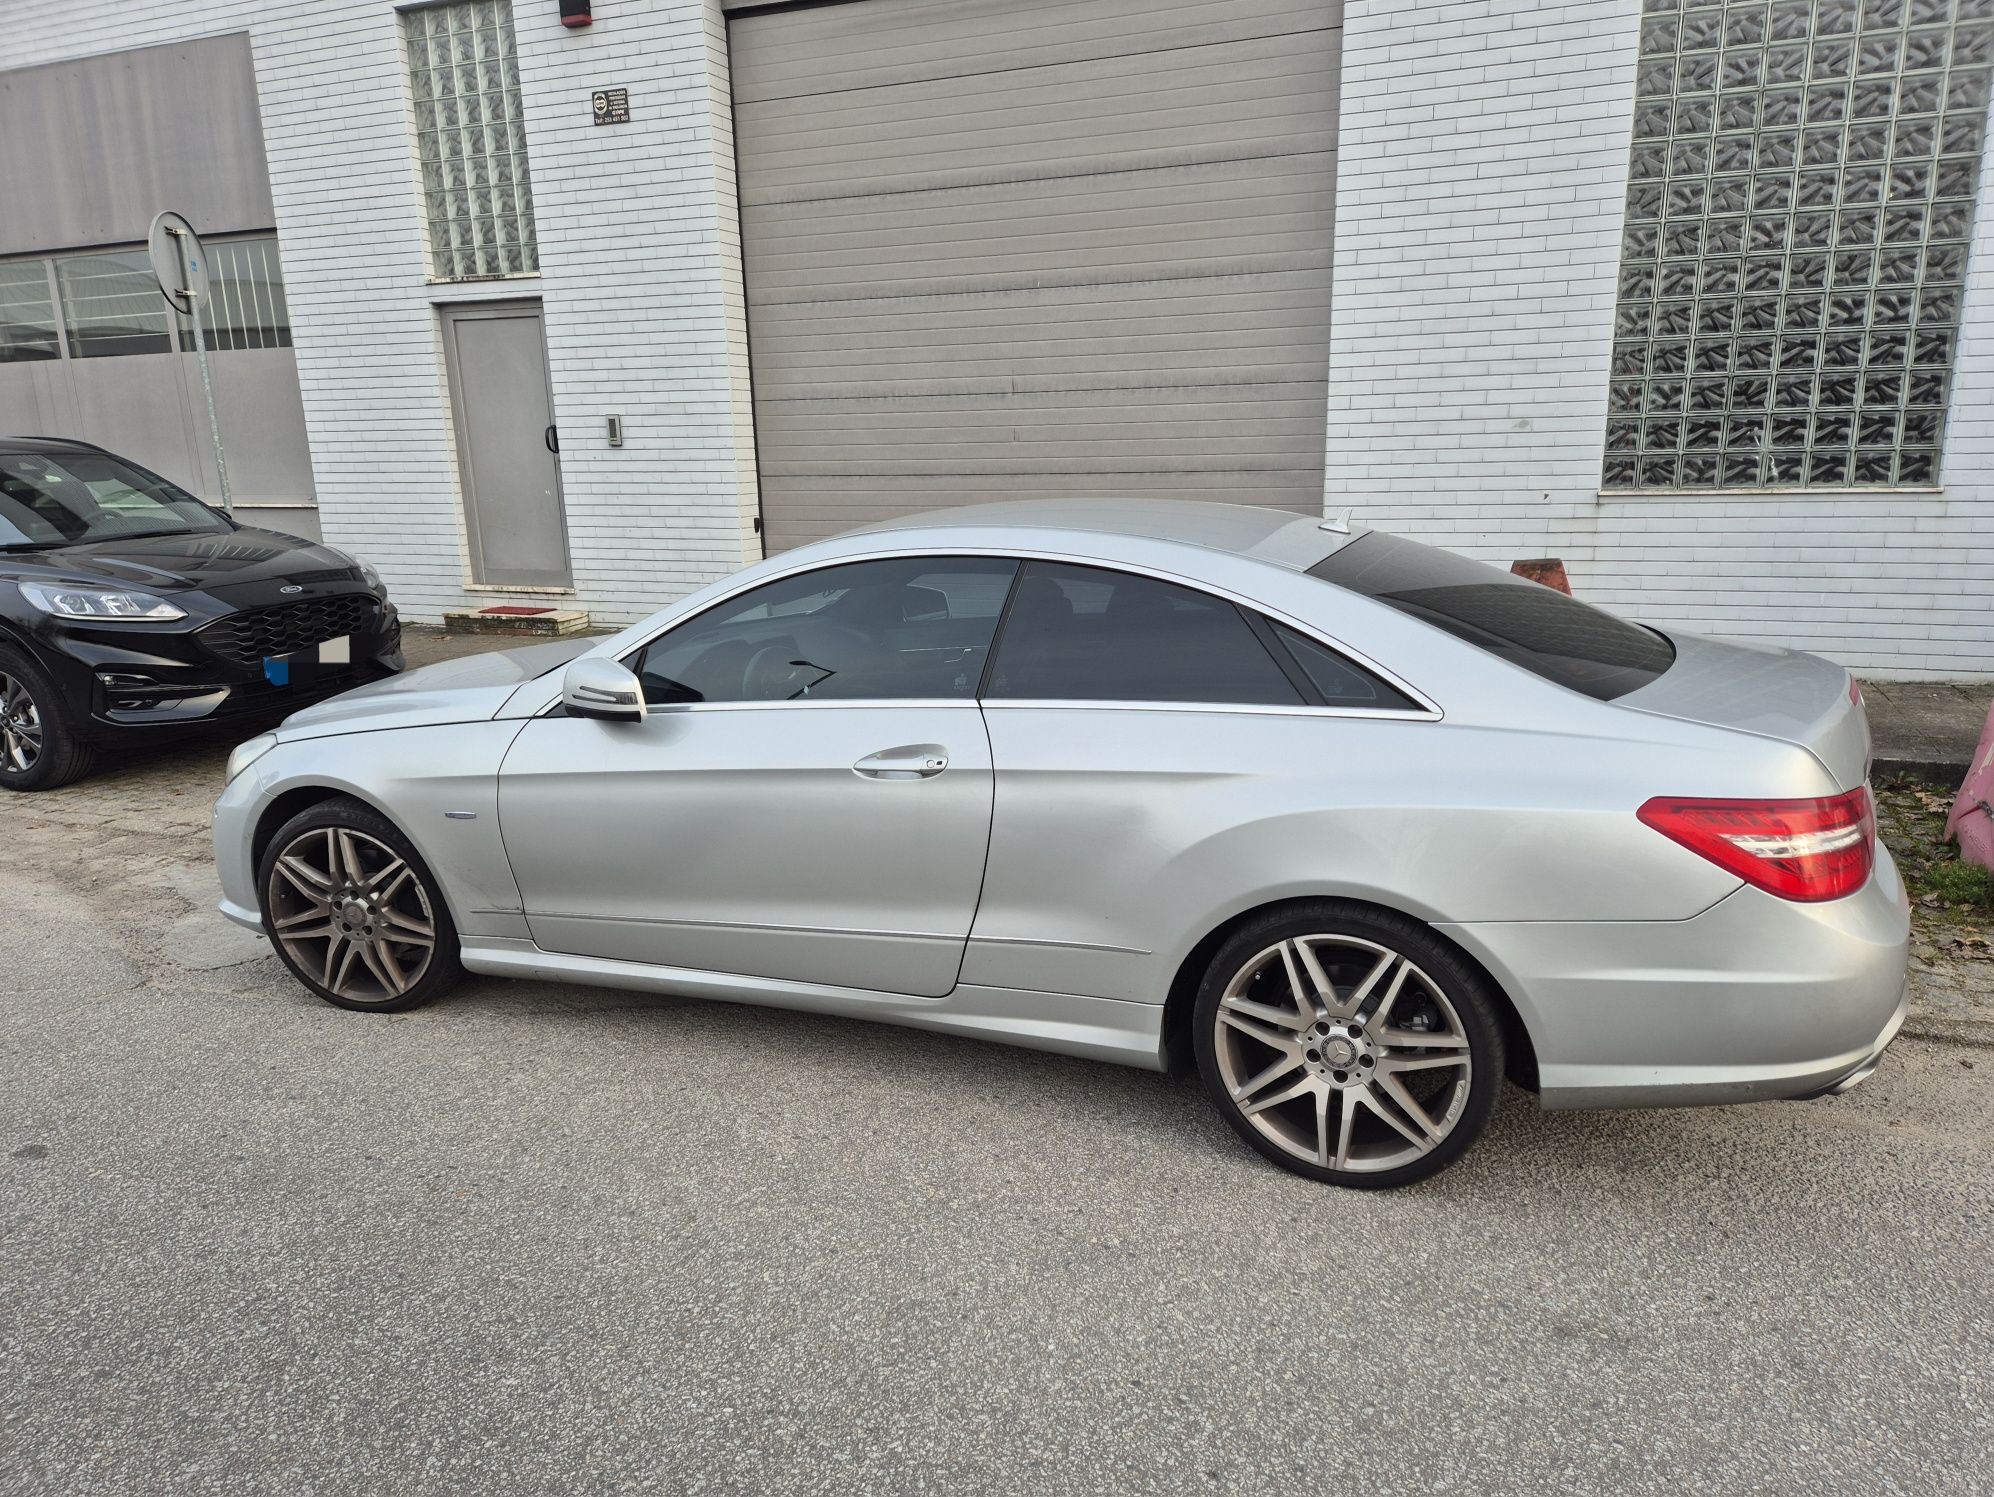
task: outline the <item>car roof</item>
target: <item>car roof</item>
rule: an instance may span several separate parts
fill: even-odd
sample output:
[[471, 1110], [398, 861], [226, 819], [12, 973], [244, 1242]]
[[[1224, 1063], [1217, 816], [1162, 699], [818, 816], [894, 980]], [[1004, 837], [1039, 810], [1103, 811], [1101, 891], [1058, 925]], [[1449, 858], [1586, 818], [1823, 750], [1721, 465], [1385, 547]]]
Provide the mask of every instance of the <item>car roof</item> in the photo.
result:
[[18, 436], [0, 436], [0, 453], [20, 454], [53, 453], [83, 451], [102, 451], [94, 445], [80, 440], [50, 437]]
[[1266, 561], [1304, 571], [1352, 540], [1361, 529], [1291, 511], [1244, 504], [1152, 498], [1077, 498], [1009, 501], [969, 505], [896, 517], [856, 529], [848, 534], [875, 534], [899, 531], [968, 528], [1054, 530], [1169, 542]]

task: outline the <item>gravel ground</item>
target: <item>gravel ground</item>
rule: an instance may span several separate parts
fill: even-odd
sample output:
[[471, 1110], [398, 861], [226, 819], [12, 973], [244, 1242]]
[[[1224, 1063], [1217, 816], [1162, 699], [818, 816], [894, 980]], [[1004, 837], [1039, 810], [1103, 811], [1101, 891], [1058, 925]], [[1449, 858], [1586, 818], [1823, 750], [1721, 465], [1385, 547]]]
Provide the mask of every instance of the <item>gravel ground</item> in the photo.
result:
[[1265, 1166], [1233, 1140], [1188, 1082], [963, 1040], [748, 1008], [478, 978], [435, 1007], [393, 1018], [345, 1014], [306, 998], [253, 939], [213, 919], [204, 838], [225, 744], [124, 763], [69, 791], [0, 806], [0, 1493], [367, 1493], [1340, 1490], [1474, 1492], [1838, 1489], [1978, 1493], [1994, 1436], [1994, 1050], [1936, 1026], [1899, 1044], [1866, 1087], [1831, 1102], [1677, 1112], [1542, 1115], [1512, 1091], [1483, 1145], [1441, 1179], [1391, 1195], [1325, 1191]]
[[1912, 897], [1913, 938], [1910, 962], [1916, 1006], [1907, 1023], [1908, 1033], [1994, 1046], [1994, 885], [1983, 872], [1960, 863], [1957, 846], [1944, 839], [1944, 826], [1955, 792], [1937, 789], [1912, 777], [1887, 777], [1876, 784], [1880, 833], [1899, 863]]

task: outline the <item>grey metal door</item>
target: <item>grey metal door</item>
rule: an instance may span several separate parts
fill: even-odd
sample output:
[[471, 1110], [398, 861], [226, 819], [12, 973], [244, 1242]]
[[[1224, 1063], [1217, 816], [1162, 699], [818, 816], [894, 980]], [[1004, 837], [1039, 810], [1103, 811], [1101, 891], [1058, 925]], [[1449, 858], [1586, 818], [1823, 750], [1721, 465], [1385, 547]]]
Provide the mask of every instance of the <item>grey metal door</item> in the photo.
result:
[[568, 588], [572, 580], [539, 302], [520, 301], [494, 305], [443, 308], [442, 317], [473, 581], [484, 585], [541, 588]]
[[1320, 513], [1323, 481], [1342, 3], [1324, 0], [871, 0], [811, 8], [743, 9], [729, 24], [753, 388], [767, 544], [774, 551], [896, 513], [985, 499], [1130, 494], [1246, 501]]

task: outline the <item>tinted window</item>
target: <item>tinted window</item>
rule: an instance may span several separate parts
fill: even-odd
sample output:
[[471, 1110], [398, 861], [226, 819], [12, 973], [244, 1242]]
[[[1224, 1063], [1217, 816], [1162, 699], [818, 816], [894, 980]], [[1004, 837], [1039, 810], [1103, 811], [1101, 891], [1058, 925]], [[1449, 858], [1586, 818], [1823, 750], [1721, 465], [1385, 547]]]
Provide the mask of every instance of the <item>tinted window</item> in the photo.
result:
[[1324, 706], [1358, 709], [1416, 711], [1424, 710], [1395, 688], [1321, 644], [1282, 625], [1273, 624], [1277, 636], [1318, 693]]
[[1601, 700], [1611, 700], [1646, 685], [1667, 670], [1674, 658], [1673, 646], [1660, 635], [1549, 588], [1446, 551], [1374, 531], [1356, 539], [1310, 569], [1312, 575], [1383, 602], [1538, 675]]
[[644, 648], [634, 664], [650, 703], [974, 697], [1017, 563], [973, 558], [913, 558], [854, 563], [805, 573], [751, 590], [680, 625]]
[[1303, 699], [1238, 610], [1232, 603], [1185, 587], [1127, 573], [1057, 564], [1029, 563], [1021, 577], [1000, 639], [988, 693], [991, 698], [1296, 705]]

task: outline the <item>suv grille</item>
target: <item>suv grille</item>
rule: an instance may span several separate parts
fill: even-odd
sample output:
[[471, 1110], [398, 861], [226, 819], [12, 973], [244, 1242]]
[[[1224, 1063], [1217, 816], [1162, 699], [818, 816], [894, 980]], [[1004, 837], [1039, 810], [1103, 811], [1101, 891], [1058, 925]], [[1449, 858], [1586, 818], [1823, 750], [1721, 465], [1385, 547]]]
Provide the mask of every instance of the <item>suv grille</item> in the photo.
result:
[[212, 653], [243, 668], [256, 669], [266, 657], [286, 655], [344, 635], [362, 634], [376, 627], [378, 616], [377, 600], [366, 594], [350, 594], [243, 611], [203, 628], [197, 636]]

